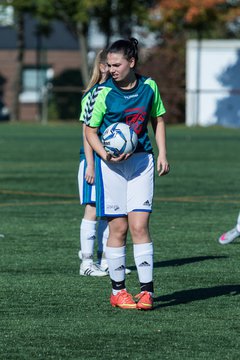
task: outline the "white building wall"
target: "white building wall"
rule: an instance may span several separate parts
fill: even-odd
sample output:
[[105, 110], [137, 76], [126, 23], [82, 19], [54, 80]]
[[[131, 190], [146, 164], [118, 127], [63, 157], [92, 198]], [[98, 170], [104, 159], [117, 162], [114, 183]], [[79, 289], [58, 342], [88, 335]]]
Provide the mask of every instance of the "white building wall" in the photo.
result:
[[205, 126], [214, 125], [219, 125], [231, 127], [240, 127], [240, 40], [203, 40], [199, 42], [195, 40], [190, 40], [187, 44], [186, 75], [186, 125], [190, 126], [195, 125]]

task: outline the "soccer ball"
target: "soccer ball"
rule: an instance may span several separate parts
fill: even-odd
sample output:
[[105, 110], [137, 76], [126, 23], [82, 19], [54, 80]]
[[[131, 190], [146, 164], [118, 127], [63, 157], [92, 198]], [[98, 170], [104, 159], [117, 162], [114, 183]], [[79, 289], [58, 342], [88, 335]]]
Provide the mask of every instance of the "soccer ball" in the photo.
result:
[[102, 142], [104, 147], [106, 151], [114, 157], [118, 157], [122, 154], [128, 154], [134, 152], [137, 146], [138, 140], [137, 135], [131, 127], [124, 123], [115, 123], [107, 127], [102, 136]]

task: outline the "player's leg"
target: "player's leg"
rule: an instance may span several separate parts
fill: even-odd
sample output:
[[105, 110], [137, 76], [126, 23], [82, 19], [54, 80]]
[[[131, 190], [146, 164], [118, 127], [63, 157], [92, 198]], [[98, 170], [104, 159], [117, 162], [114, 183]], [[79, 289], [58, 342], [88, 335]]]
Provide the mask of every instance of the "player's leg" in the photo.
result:
[[138, 297], [138, 301], [137, 308], [147, 310], [152, 309], [153, 305], [153, 245], [149, 231], [149, 217], [152, 210], [153, 189], [154, 169], [153, 155], [145, 153], [135, 154], [129, 161], [129, 166], [132, 170], [132, 174], [128, 184], [128, 217], [129, 227], [133, 243], [134, 258], [138, 273], [141, 291]]
[[240, 237], [240, 212], [237, 219], [237, 223], [236, 226], [232, 229], [221, 235], [218, 240], [220, 244], [224, 245], [232, 242], [239, 237]]
[[127, 217], [117, 217], [109, 219], [109, 236], [106, 248], [106, 256], [109, 268], [109, 273], [112, 285], [112, 292], [110, 300], [111, 305], [115, 307], [119, 307], [125, 309], [136, 309], [136, 304], [131, 295], [127, 292], [125, 284], [126, 243], [126, 239], [128, 228], [128, 224]]
[[85, 207], [84, 217], [83, 218], [80, 225], [80, 242], [82, 261], [85, 265], [92, 263], [93, 261], [94, 245], [96, 237], [96, 223], [97, 225], [96, 216], [96, 212], [95, 205], [90, 204], [86, 204]]
[[[98, 223], [97, 233], [98, 245], [98, 253], [97, 251], [98, 257], [98, 263], [101, 269], [108, 272], [108, 265], [106, 257], [106, 247], [109, 234], [109, 232], [108, 221], [103, 218], [101, 218]], [[131, 273], [130, 269], [126, 267], [125, 270], [125, 274], [127, 275]]]
[[124, 164], [117, 164], [105, 163], [99, 158], [96, 159], [96, 174], [97, 184], [96, 188], [97, 192], [96, 196], [97, 202], [97, 216], [107, 216], [109, 227], [109, 235], [105, 252], [109, 268], [109, 273], [112, 283], [112, 292], [110, 300], [112, 306], [116, 306], [121, 308], [128, 309], [136, 308], [136, 304], [133, 300], [131, 295], [125, 290], [125, 275], [126, 251], [125, 244], [128, 228], [128, 224], [126, 214], [126, 199], [127, 181], [123, 175], [123, 170]]
[[93, 263], [93, 259], [94, 245], [96, 237], [96, 218], [95, 195], [95, 186], [87, 183], [84, 176], [85, 173], [86, 163], [84, 159], [80, 163], [78, 175], [79, 194], [80, 198], [80, 203], [84, 205], [85, 203], [85, 209], [84, 216], [80, 224], [80, 247], [79, 256], [81, 260], [80, 271], [80, 275], [88, 276], [106, 276], [108, 273], [101, 271], [101, 269]]
[[153, 244], [150, 237], [149, 230], [149, 219], [150, 213], [146, 212], [132, 212], [128, 214], [129, 227], [131, 235], [133, 242], [133, 248], [134, 258], [138, 274], [140, 285], [141, 292], [137, 295], [138, 301], [137, 308], [147, 310], [152, 309], [153, 305], [153, 294], [154, 290], [153, 285]]
[[106, 218], [100, 218], [100, 219], [98, 222], [97, 232], [98, 248], [97, 252], [98, 262], [99, 266], [105, 271], [108, 271], [108, 266], [105, 253], [106, 249], [107, 239], [108, 241], [109, 231], [108, 222]]
[[99, 267], [98, 264], [94, 264], [93, 259], [95, 239], [96, 239], [96, 210], [95, 205], [87, 204], [85, 208], [84, 218], [82, 219], [80, 227], [80, 239], [81, 255], [82, 261], [80, 267], [80, 275], [89, 276], [96, 276], [100, 277], [108, 275], [108, 273]]

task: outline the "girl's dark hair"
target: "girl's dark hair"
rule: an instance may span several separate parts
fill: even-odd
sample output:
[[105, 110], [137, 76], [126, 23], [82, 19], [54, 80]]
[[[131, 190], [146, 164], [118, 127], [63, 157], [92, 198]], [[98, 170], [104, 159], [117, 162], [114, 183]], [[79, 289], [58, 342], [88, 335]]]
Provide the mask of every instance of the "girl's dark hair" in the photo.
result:
[[134, 38], [130, 38], [129, 40], [125, 40], [123, 39], [115, 41], [112, 45], [111, 44], [107, 50], [107, 53], [117, 53], [122, 52], [124, 56], [127, 60], [130, 60], [132, 58], [136, 59], [135, 60], [136, 65], [137, 64], [138, 58], [138, 40]]

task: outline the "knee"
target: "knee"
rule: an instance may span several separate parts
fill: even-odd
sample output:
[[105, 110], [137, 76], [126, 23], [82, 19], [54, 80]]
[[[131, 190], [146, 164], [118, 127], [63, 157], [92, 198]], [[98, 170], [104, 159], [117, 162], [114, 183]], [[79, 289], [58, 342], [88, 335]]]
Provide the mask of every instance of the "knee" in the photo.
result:
[[109, 228], [110, 232], [112, 232], [116, 234], [118, 234], [119, 237], [125, 237], [127, 233], [128, 227], [126, 224], [118, 224], [118, 225], [112, 228], [112, 227]]
[[96, 221], [96, 210], [95, 206], [91, 205], [92, 204], [87, 204], [85, 208], [84, 217], [85, 220], [94, 221]]
[[148, 228], [147, 224], [139, 222], [135, 222], [133, 223], [132, 223], [130, 228], [131, 236], [134, 238], [143, 238], [147, 236], [148, 234]]
[[123, 240], [125, 240], [127, 233], [128, 229], [128, 225], [126, 221], [109, 221], [109, 236], [112, 237], [117, 238]]

